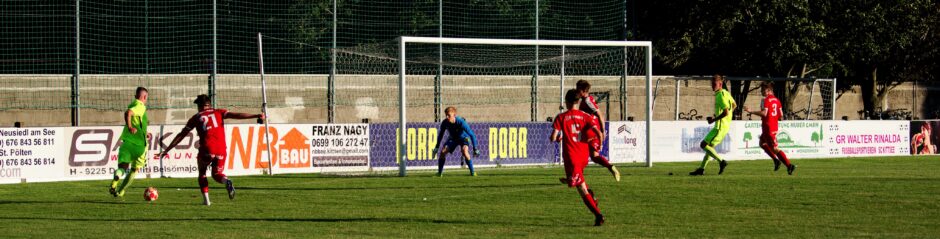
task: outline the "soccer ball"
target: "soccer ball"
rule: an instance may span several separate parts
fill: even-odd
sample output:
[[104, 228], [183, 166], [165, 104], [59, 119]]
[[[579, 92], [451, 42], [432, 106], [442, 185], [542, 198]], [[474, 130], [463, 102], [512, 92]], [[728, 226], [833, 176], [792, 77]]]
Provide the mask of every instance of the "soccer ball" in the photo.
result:
[[149, 187], [145, 189], [144, 194], [144, 200], [147, 201], [153, 201], [157, 200], [159, 195], [157, 189], [153, 187]]

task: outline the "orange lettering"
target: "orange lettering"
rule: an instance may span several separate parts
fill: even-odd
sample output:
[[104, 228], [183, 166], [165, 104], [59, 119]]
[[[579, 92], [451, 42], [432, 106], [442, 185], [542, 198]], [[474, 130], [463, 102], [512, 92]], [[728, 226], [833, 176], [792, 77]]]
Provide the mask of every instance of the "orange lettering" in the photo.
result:
[[[258, 141], [258, 145], [256, 153], [256, 161], [255, 167], [258, 169], [269, 168], [269, 164], [274, 165], [277, 161], [279, 156], [275, 153], [269, 153], [271, 156], [271, 162], [262, 162], [262, 151], [268, 151], [268, 145], [265, 141], [265, 133], [261, 131], [265, 128], [263, 127], [259, 127]], [[273, 152], [277, 152], [276, 142], [278, 142], [278, 133], [276, 128], [272, 127], [268, 127], [268, 129], [270, 140], [274, 145], [270, 148]]]
[[[244, 169], [248, 169], [250, 161], [250, 149], [252, 148], [253, 140], [249, 140], [253, 138], [253, 127], [248, 127], [248, 132], [247, 139], [249, 139], [246, 146], [241, 136], [240, 129], [239, 127], [232, 127], [231, 140], [232, 147], [230, 147], [229, 157], [235, 156], [235, 154], [237, 148], [238, 155], [241, 160], [243, 170]], [[229, 160], [228, 165], [228, 169], [232, 169], [234, 165], [234, 160]]]

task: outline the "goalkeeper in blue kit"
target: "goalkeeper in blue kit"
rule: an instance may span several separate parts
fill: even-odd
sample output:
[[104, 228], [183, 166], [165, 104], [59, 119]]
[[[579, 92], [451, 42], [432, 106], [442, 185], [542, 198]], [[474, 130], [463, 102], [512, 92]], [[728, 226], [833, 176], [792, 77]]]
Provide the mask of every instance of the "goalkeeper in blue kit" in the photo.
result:
[[450, 136], [445, 144], [445, 148], [439, 152], [438, 165], [438, 171], [437, 176], [443, 176], [443, 169], [446, 159], [446, 155], [452, 152], [459, 146], [464, 160], [469, 169], [471, 176], [476, 176], [470, 154], [471, 146], [474, 157], [480, 155], [480, 151], [476, 148], [477, 144], [476, 136], [464, 118], [458, 117], [456, 108], [452, 107], [445, 108], [446, 119], [442, 121], [438, 131], [438, 137], [432, 154], [438, 154], [439, 145], [443, 137], [445, 130]]

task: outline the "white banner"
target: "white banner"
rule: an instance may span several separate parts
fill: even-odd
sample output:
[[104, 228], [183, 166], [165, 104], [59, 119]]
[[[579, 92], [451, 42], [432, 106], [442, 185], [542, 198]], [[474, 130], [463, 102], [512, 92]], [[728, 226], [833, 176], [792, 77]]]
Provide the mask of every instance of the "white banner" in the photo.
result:
[[609, 122], [608, 135], [608, 154], [610, 162], [615, 163], [638, 163], [646, 161], [646, 122], [633, 122], [615, 121]]
[[368, 167], [370, 154], [370, 136], [368, 124], [320, 124], [309, 126], [311, 130], [311, 140], [312, 154], [315, 167], [326, 167], [349, 166]]
[[[68, 165], [63, 171], [70, 180], [107, 179], [111, 179], [118, 164], [118, 157], [120, 146], [124, 143], [119, 139], [124, 128], [121, 126], [104, 126], [100, 127], [84, 127], [68, 128], [66, 136], [66, 148], [64, 158]], [[193, 132], [176, 147], [162, 163], [156, 157], [162, 147], [159, 141], [162, 139], [163, 145], [169, 144], [183, 126], [165, 126], [162, 137], [160, 137], [160, 126], [150, 125], [147, 132], [154, 136], [148, 141], [147, 165], [141, 169], [137, 176], [139, 178], [164, 176], [173, 177], [193, 177], [197, 176], [196, 165], [196, 148], [198, 144], [198, 136]]]
[[[701, 160], [705, 154], [700, 147], [700, 143], [714, 126], [704, 121], [653, 121], [651, 136], [651, 156], [653, 162], [668, 162], [691, 161]], [[732, 127], [727, 135], [720, 144], [715, 147], [718, 154], [728, 159], [736, 159], [730, 150], [736, 146], [734, 137], [736, 128]]]
[[151, 128], [151, 132], [156, 138], [151, 140], [150, 147], [148, 154], [149, 161], [148, 166], [156, 176], [177, 177], [194, 177], [198, 176], [197, 159], [199, 143], [199, 137], [194, 130], [188, 133], [178, 145], [174, 149], [170, 150], [165, 158], [161, 159], [156, 158], [156, 154], [159, 154], [161, 150], [171, 142], [184, 127], [183, 125], [168, 125], [163, 127], [161, 136], [159, 129], [155, 129]]
[[910, 140], [908, 137], [910, 125], [910, 121], [831, 121], [832, 123], [827, 127], [825, 139], [830, 146], [829, 153], [830, 157], [882, 156], [901, 155], [910, 155]]
[[[274, 173], [305, 173], [329, 171], [363, 171], [368, 169], [370, 145], [368, 124], [286, 124], [284, 125], [269, 125], [269, 139], [272, 146], [270, 150], [276, 152], [270, 156], [274, 167]], [[226, 174], [233, 175], [241, 175], [260, 174], [269, 167], [268, 148], [264, 137], [265, 131], [262, 125], [227, 125], [228, 162], [226, 164]]]
[[[828, 148], [828, 144], [825, 138], [827, 132], [825, 130], [831, 121], [779, 121], [777, 137], [778, 148], [785, 152], [789, 158], [815, 158], [824, 157], [829, 154]], [[734, 130], [734, 138], [740, 141], [732, 151], [736, 158], [743, 159], [770, 159], [760, 147], [759, 142], [762, 132], [761, 121], [733, 121]]]
[[66, 163], [62, 160], [64, 128], [56, 127], [52, 128], [0, 128], [0, 183], [18, 183], [25, 179], [30, 182], [41, 181], [53, 181], [62, 180]]

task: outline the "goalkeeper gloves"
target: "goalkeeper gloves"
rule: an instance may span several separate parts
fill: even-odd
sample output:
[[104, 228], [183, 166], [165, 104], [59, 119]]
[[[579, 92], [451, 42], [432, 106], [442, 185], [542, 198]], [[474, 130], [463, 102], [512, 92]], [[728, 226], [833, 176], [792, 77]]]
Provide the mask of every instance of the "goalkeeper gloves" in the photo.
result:
[[473, 152], [473, 156], [475, 156], [475, 157], [480, 155], [480, 151], [478, 149], [474, 149]]
[[439, 148], [436, 146], [437, 147], [433, 148], [432, 153], [432, 155], [437, 155]]

